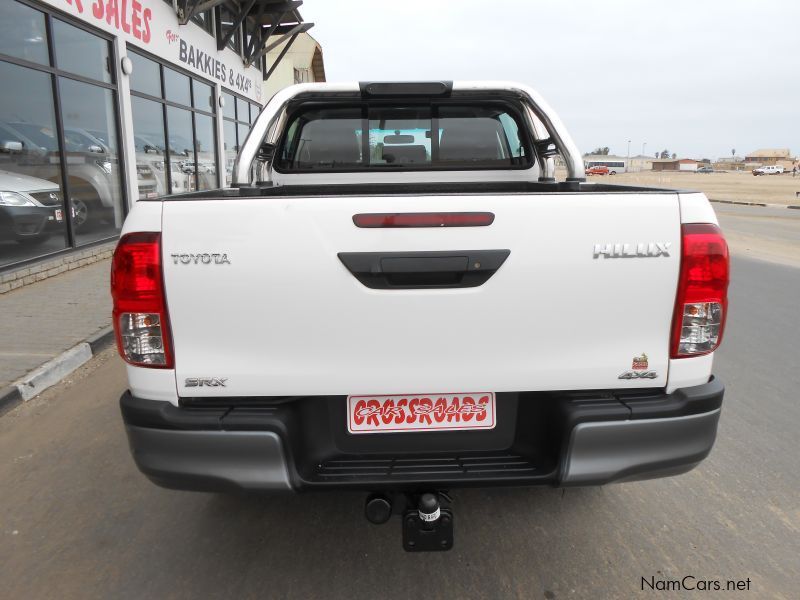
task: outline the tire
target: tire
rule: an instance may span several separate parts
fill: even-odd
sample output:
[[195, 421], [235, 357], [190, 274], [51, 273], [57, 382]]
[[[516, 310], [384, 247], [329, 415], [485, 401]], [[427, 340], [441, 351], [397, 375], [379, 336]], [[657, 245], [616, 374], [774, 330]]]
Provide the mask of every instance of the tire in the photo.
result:
[[70, 202], [71, 206], [71, 213], [73, 226], [76, 231], [82, 228], [85, 228], [87, 224], [91, 222], [91, 214], [90, 205], [82, 199], [78, 198], [72, 198]]
[[610, 171], [609, 174], [611, 175], [615, 175], [617, 174], [616, 171]]

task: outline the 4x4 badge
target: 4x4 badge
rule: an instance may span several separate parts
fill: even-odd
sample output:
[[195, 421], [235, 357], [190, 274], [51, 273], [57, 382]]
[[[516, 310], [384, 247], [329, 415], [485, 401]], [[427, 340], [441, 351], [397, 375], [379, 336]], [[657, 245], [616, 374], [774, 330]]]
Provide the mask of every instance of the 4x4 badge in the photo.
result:
[[619, 379], [629, 380], [632, 379], [655, 379], [659, 376], [656, 371], [648, 370], [650, 371], [626, 371], [619, 375]]

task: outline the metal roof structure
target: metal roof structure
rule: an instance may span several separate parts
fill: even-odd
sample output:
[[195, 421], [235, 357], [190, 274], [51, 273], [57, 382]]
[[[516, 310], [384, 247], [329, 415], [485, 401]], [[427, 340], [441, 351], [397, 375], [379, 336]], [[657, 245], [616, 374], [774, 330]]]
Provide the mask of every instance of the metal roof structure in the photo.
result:
[[272, 65], [268, 65], [264, 75], [265, 81], [269, 77], [288, 51], [298, 36], [312, 28], [314, 24], [303, 21], [298, 9], [303, 4], [302, 0], [172, 0], [181, 25], [187, 24], [194, 16], [222, 5], [234, 15], [233, 24], [226, 28], [219, 24], [221, 31], [217, 32], [218, 50], [223, 50], [240, 26], [248, 20], [258, 25], [258, 35], [254, 35], [242, 45], [245, 66], [251, 66], [271, 50], [285, 42], [285, 46]]

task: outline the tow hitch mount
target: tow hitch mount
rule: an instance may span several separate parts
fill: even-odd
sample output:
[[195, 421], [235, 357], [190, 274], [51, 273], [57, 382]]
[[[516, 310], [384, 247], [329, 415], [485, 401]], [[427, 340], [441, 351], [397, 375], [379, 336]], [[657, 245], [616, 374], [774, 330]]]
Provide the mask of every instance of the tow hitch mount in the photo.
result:
[[393, 498], [384, 494], [371, 494], [367, 499], [365, 505], [365, 515], [369, 521], [375, 524], [387, 523], [392, 514], [402, 514], [402, 527], [403, 547], [407, 552], [441, 551], [450, 550], [453, 546], [453, 537], [454, 527], [451, 497], [444, 491], [416, 494], [399, 494]]

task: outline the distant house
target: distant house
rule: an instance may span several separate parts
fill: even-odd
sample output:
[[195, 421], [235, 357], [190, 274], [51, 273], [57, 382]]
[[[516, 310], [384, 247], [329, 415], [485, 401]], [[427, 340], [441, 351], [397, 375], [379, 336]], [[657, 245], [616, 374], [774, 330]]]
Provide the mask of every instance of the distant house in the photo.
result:
[[701, 161], [693, 159], [684, 158], [682, 159], [661, 159], [653, 160], [652, 167], [652, 171], [696, 171], [698, 167], [705, 163]]
[[629, 170], [636, 172], [646, 170], [651, 170], [654, 159], [650, 156], [640, 155], [630, 157]]
[[760, 149], [746, 155], [745, 160], [746, 163], [758, 163], [762, 165], [777, 164], [781, 164], [786, 161], [791, 162], [793, 161], [790, 149]]
[[732, 156], [730, 157], [722, 157], [715, 161], [712, 166], [715, 170], [728, 171], [739, 171], [745, 169], [745, 162], [743, 157], [739, 156]]

